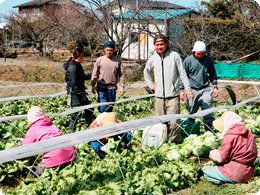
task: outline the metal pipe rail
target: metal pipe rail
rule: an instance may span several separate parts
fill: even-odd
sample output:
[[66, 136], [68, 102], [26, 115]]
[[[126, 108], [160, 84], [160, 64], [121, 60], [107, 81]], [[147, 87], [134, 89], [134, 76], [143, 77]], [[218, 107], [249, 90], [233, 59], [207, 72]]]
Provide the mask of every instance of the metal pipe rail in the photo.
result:
[[200, 118], [212, 112], [223, 109], [232, 109], [236, 108], [253, 101], [259, 100], [260, 96], [256, 96], [258, 97], [251, 98], [241, 102], [233, 106], [224, 106], [216, 107], [202, 111], [192, 115], [180, 114], [167, 115], [145, 118], [125, 122], [92, 129], [85, 130], [69, 134], [64, 135], [46, 140], [41, 141], [9, 149], [0, 151], [0, 163], [8, 162], [13, 160], [20, 159], [43, 153], [51, 151], [70, 146], [73, 146], [81, 143], [88, 142], [120, 134], [131, 131], [136, 129], [155, 124], [167, 122], [174, 119], [188, 118], [189, 117], [196, 118]]

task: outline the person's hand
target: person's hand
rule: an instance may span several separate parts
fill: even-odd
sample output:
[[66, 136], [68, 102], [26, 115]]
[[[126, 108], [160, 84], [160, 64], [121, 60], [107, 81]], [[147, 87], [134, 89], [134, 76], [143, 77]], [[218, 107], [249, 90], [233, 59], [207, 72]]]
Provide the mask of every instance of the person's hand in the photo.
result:
[[213, 96], [216, 98], [218, 95], [218, 88], [214, 88], [213, 92]]
[[150, 89], [155, 91], [157, 87], [157, 85], [155, 84], [151, 86]]
[[17, 138], [18, 142], [18, 145], [22, 145], [23, 139], [24, 138]]
[[180, 92], [180, 100], [183, 101], [185, 100], [185, 93], [184, 92]]
[[97, 91], [97, 87], [96, 86], [92, 86], [92, 93], [95, 94], [96, 94]]
[[188, 98], [191, 97], [192, 101], [194, 99], [194, 95], [192, 91], [191, 90], [186, 92]]
[[119, 89], [119, 93], [121, 96], [124, 95], [124, 87], [122, 87]]

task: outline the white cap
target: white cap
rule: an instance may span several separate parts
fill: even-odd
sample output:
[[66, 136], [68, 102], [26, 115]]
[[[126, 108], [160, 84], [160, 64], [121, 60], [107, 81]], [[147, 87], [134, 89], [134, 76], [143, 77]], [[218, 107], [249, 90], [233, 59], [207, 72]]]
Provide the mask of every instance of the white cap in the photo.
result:
[[196, 41], [193, 48], [192, 52], [202, 52], [200, 51], [206, 52], [206, 46], [204, 42], [200, 41]]

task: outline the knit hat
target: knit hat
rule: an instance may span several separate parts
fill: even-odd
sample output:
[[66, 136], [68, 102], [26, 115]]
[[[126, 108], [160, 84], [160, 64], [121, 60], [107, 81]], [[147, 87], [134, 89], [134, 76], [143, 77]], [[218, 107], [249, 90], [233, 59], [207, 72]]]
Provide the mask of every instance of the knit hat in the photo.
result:
[[154, 38], [154, 44], [157, 42], [161, 42], [162, 41], [166, 43], [168, 42], [168, 41], [167, 37], [163, 34], [157, 34]]
[[38, 120], [45, 117], [45, 115], [43, 111], [40, 107], [36, 106], [33, 106], [28, 110], [27, 117], [29, 124], [30, 125], [37, 121]]
[[106, 114], [103, 119], [103, 126], [114, 124], [118, 123], [116, 115], [114, 112], [110, 112]]
[[104, 48], [111, 48], [115, 49], [115, 43], [112, 41], [107, 41], [104, 46]]
[[196, 41], [193, 48], [192, 52], [206, 52], [206, 46], [204, 42], [200, 41]]

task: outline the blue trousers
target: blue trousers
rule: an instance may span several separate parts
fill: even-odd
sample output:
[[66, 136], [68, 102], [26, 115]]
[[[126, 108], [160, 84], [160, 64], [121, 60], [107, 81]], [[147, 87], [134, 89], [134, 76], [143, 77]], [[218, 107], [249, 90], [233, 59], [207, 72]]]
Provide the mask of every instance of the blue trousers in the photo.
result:
[[[99, 152], [101, 152], [101, 148], [103, 145], [104, 144], [104, 145], [107, 144], [102, 142], [100, 141], [101, 142], [95, 141], [93, 141], [89, 143], [92, 148], [98, 153]], [[125, 145], [128, 144], [131, 140], [131, 134], [127, 133], [124, 133], [126, 134], [122, 137], [122, 141]], [[117, 140], [119, 139], [118, 136], [114, 136], [114, 139]]]
[[228, 178], [220, 172], [217, 166], [206, 166], [202, 168], [203, 174], [204, 172], [204, 177], [209, 181], [213, 183], [218, 185], [221, 184], [226, 183], [224, 182], [232, 183], [236, 183], [236, 182]]
[[[115, 102], [116, 98], [116, 89], [108, 89], [97, 87], [98, 99], [98, 103], [109, 102]], [[112, 106], [108, 105], [101, 105], [103, 106], [99, 106], [99, 109], [98, 107], [100, 113], [105, 112], [112, 112], [113, 108]]]

